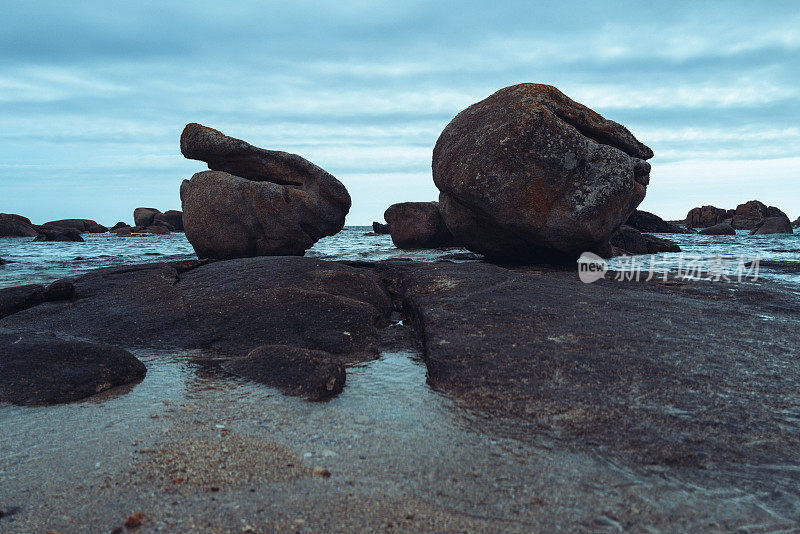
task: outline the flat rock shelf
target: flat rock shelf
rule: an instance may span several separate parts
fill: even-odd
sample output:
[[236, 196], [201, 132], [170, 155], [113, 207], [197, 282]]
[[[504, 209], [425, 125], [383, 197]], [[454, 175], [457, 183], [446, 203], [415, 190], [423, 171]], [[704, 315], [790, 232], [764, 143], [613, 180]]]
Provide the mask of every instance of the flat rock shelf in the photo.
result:
[[[115, 344], [146, 364], [144, 381], [108, 390], [77, 403], [30, 407], [0, 405], [0, 531], [109, 531], [141, 512], [143, 531], [186, 529], [254, 531], [319, 530], [475, 531], [588, 530], [776, 530], [793, 528], [800, 519], [800, 396], [796, 387], [800, 373], [796, 335], [800, 320], [800, 294], [776, 282], [666, 284], [607, 280], [585, 286], [572, 269], [506, 268], [481, 262], [330, 262], [307, 258], [268, 257], [207, 263], [161, 264], [94, 271], [74, 279], [71, 297], [38, 304], [0, 319], [0, 331], [7, 335], [53, 334], [59, 338]], [[304, 350], [322, 350], [344, 361], [348, 380], [340, 394], [324, 402], [310, 402], [226, 372], [224, 365], [265, 344], [286, 344]]]

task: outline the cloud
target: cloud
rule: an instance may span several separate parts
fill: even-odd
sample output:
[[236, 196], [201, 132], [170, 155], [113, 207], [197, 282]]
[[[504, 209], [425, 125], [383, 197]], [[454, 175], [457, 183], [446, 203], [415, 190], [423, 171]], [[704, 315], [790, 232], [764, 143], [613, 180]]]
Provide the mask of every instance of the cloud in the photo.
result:
[[[143, 2], [128, 4], [88, 1], [76, 5], [44, 1], [8, 5], [0, 32], [0, 182], [4, 194], [0, 211], [37, 212], [48, 218], [94, 216], [110, 222], [126, 217], [138, 203], [175, 208], [180, 180], [203, 168], [202, 164], [181, 159], [177, 138], [186, 122], [203, 122], [258, 145], [300, 153], [334, 173], [347, 185], [355, 201], [347, 224], [369, 223], [394, 201], [436, 198], [430, 178], [430, 153], [440, 131], [458, 111], [504, 86], [531, 80], [556, 85], [572, 98], [627, 126], [655, 151], [653, 181], [647, 202], [676, 214], [698, 190], [711, 195], [716, 185], [746, 189], [738, 167], [756, 174], [779, 160], [782, 202], [798, 204], [800, 187], [787, 162], [800, 152], [800, 14], [793, 3], [685, 2], [641, 3], [497, 2], [489, 8], [481, 2], [309, 2], [253, 4], [241, 2]], [[700, 172], [702, 161], [714, 162], [715, 173]], [[70, 200], [76, 195], [91, 195], [95, 202]]]

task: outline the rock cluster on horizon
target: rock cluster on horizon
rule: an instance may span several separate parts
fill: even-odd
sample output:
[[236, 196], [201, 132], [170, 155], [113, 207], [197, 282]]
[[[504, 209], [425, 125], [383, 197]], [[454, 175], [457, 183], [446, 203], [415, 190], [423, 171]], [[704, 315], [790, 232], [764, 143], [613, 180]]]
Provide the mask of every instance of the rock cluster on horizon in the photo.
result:
[[433, 152], [433, 179], [440, 192], [440, 209], [445, 222], [457, 241], [470, 250], [499, 260], [572, 262], [584, 251], [608, 251], [610, 237], [630, 216], [644, 198], [649, 179], [651, 149], [640, 142], [624, 127], [573, 101], [551, 85], [521, 84], [502, 89], [458, 114], [441, 133]]
[[[727, 224], [734, 230], [751, 230], [751, 235], [775, 233], [793, 233], [791, 220], [783, 211], [776, 207], [766, 205], [758, 200], [752, 200], [739, 205], [734, 209], [723, 209], [712, 206], [706, 206], [695, 208], [689, 211], [685, 223], [688, 228], [708, 228], [715, 227], [714, 231], [700, 232], [709, 235], [731, 235], [716, 233], [721, 231], [729, 232], [722, 224]], [[766, 224], [766, 221], [772, 218], [779, 219]]]
[[322, 237], [333, 235], [340, 231], [351, 205], [351, 199], [344, 185], [324, 170], [296, 154], [262, 149], [208, 127], [193, 123], [186, 126], [181, 136], [181, 151], [186, 158], [205, 161], [211, 170], [198, 173], [182, 183], [180, 191], [183, 205], [185, 233], [199, 257], [223, 259], [269, 255], [301, 255]]

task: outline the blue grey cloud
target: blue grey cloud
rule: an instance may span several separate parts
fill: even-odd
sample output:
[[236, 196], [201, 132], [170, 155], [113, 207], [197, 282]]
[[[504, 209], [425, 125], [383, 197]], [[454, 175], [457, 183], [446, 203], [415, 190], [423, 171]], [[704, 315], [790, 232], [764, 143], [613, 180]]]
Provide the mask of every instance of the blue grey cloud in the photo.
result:
[[403, 2], [340, 1], [335, 3], [167, 2], [112, 3], [88, 1], [75, 4], [38, 1], [7, 5], [0, 43], [0, 211], [22, 212], [36, 220], [89, 216], [107, 223], [128, 218], [136, 205], [177, 208], [179, 182], [203, 167], [180, 156], [177, 139], [185, 122], [203, 122], [258, 145], [301, 153], [335, 174], [347, 185], [355, 202], [347, 224], [370, 223], [393, 201], [434, 199], [436, 192], [430, 180], [430, 154], [439, 132], [459, 110], [507, 85], [528, 81], [552, 83], [577, 100], [622, 123], [655, 150], [653, 180], [645, 206], [669, 217], [680, 217], [694, 204], [714, 202], [725, 205], [755, 198], [780, 205], [791, 215], [800, 214], [800, 186], [797, 169], [800, 153], [800, 14], [794, 2], [613, 2]]

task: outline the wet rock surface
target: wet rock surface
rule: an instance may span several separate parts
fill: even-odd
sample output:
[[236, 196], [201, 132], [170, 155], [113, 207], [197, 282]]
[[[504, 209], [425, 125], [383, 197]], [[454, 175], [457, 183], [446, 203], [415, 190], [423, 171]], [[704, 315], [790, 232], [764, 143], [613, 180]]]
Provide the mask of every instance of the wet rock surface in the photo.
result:
[[424, 356], [431, 384], [478, 407], [520, 417], [579, 446], [599, 447], [644, 465], [677, 465], [703, 469], [715, 464], [734, 471], [738, 463], [773, 464], [800, 462], [800, 431], [785, 408], [798, 404], [800, 396], [792, 385], [800, 378], [800, 365], [794, 337], [800, 302], [764, 287], [739, 288], [731, 293], [708, 284], [671, 287], [609, 280], [583, 285], [574, 272], [528, 269], [510, 270], [485, 264], [447, 264], [407, 266], [394, 263], [379, 268], [393, 282], [424, 343]]
[[85, 398], [121, 385], [141, 380], [146, 374], [145, 365], [128, 352], [116, 347], [75, 341], [66, 341], [47, 336], [21, 337], [17, 335], [0, 334], [0, 402], [24, 405], [43, 405], [69, 402]]
[[[355, 300], [383, 302], [365, 285], [356, 293], [349, 273], [374, 281], [394, 299], [393, 325], [379, 329], [382, 358], [347, 368], [347, 387], [329, 402], [315, 403], [276, 394], [250, 381], [192, 368], [183, 355], [167, 348], [162, 356], [147, 355], [148, 377], [124, 396], [37, 411], [35, 425], [10, 406], [1, 406], [0, 450], [14, 461], [0, 461], [0, 503], [23, 506], [19, 513], [0, 520], [0, 528], [14, 531], [73, 531], [85, 525], [108, 532], [132, 514], [143, 513], [142, 528], [169, 531], [237, 530], [404, 531], [510, 532], [616, 530], [646, 531], [789, 530], [800, 520], [797, 406], [797, 296], [773, 284], [662, 284], [604, 281], [584, 286], [570, 270], [524, 268], [507, 269], [481, 263], [351, 262], [347, 264], [287, 257], [287, 268], [274, 267], [278, 279], [299, 271], [291, 283], [357, 296]], [[236, 288], [230, 302], [246, 294], [245, 279], [258, 294], [270, 271], [256, 266], [282, 258], [261, 258], [231, 262], [183, 262], [105, 273], [81, 288], [84, 298], [97, 299], [93, 291], [113, 293], [124, 276], [141, 276], [127, 286], [142, 318], [168, 305], [152, 295], [165, 294], [189, 275], [215, 265], [218, 274], [193, 281], [199, 287], [220, 279], [220, 294]], [[51, 302], [0, 320], [5, 329], [14, 318], [48, 313]], [[421, 341], [425, 366], [411, 347]], [[407, 326], [413, 324], [418, 335], [409, 340]], [[324, 283], [332, 272], [343, 280]], [[123, 504], [98, 507], [98, 501]]]
[[185, 157], [205, 161], [212, 171], [198, 173], [181, 184], [184, 224], [186, 235], [199, 257], [224, 259], [270, 255], [301, 255], [321, 238], [339, 233], [352, 202], [344, 185], [324, 170], [296, 154], [262, 149], [198, 124], [188, 124], [181, 135], [181, 150]]
[[393, 242], [396, 247], [403, 249], [445, 248], [455, 245], [454, 238], [446, 226], [439, 209], [439, 202], [404, 202], [390, 206], [384, 213]]
[[22, 332], [50, 332], [115, 344], [124, 347], [199, 348], [231, 356], [244, 356], [258, 346], [277, 343], [330, 352], [352, 362], [373, 358], [377, 351], [378, 329], [391, 313], [391, 300], [372, 271], [307, 258], [275, 257], [245, 259], [188, 265], [156, 264], [100, 269], [73, 279], [73, 301], [47, 303], [10, 316], [0, 323], [0, 327]]
[[266, 345], [255, 349], [244, 358], [230, 360], [222, 365], [223, 370], [254, 381], [278, 388], [292, 395], [300, 396], [313, 400], [323, 400], [339, 394], [344, 388], [346, 377], [345, 369], [340, 359], [324, 351], [311, 350], [282, 345]]
[[653, 156], [652, 151], [640, 142], [624, 127], [573, 101], [553, 87], [539, 84], [520, 84], [503, 89], [459, 113], [446, 127], [437, 141], [433, 154], [433, 179], [440, 192], [440, 208], [445, 221], [456, 240], [470, 250], [502, 261], [572, 262], [584, 251], [600, 251], [607, 248], [610, 236], [629, 217], [644, 198], [651, 166], [645, 161]]

